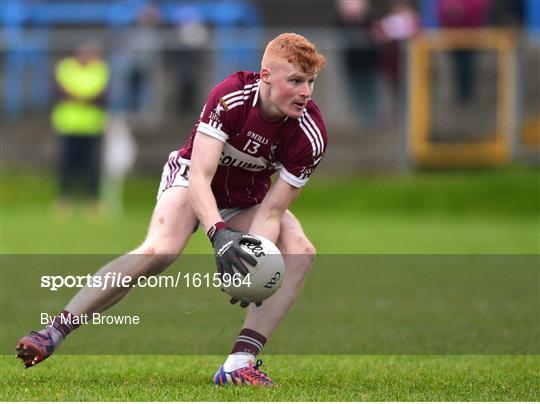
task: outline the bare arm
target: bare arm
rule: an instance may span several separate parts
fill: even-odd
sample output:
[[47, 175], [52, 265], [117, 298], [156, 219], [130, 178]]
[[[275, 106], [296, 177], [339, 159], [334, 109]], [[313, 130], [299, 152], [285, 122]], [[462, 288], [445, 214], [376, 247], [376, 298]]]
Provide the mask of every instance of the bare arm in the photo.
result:
[[211, 189], [211, 183], [217, 168], [220, 156], [223, 149], [223, 142], [202, 133], [198, 132], [195, 138], [191, 159], [191, 166], [189, 180], [189, 187], [192, 205], [197, 216], [206, 231], [216, 223], [223, 220], [220, 216], [216, 201]]
[[260, 235], [267, 238], [275, 243], [277, 241], [280, 231], [280, 224], [282, 216], [291, 204], [299, 195], [301, 188], [294, 187], [279, 177], [278, 177], [263, 200], [260, 207], [254, 217], [249, 230], [249, 234]]

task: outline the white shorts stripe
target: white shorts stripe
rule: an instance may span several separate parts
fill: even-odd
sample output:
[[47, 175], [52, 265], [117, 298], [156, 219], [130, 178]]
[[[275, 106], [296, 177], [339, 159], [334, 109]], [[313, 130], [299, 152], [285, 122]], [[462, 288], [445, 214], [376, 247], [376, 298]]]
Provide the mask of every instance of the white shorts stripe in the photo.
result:
[[169, 186], [169, 185], [172, 181], [173, 176], [173, 172], [175, 168], [174, 164], [174, 160], [173, 157], [170, 156], [168, 162], [168, 173], [166, 185]]
[[173, 154], [172, 152], [169, 156], [168, 160], [164, 168], [164, 170], [167, 169], [168, 171], [168, 173], [166, 177], [166, 183], [168, 187], [168, 184], [172, 181], [171, 179], [171, 175], [173, 168]]
[[158, 191], [157, 200], [166, 189], [177, 186], [188, 187], [188, 169], [190, 165], [190, 161], [180, 157], [178, 151], [174, 151], [170, 153], [167, 161], [164, 165], [161, 180]]
[[170, 177], [168, 182], [167, 183], [167, 188], [168, 186], [169, 188], [176, 178], [177, 175], [180, 170], [180, 166], [176, 160], [177, 159], [172, 159], [171, 164], [172, 169], [170, 173]]

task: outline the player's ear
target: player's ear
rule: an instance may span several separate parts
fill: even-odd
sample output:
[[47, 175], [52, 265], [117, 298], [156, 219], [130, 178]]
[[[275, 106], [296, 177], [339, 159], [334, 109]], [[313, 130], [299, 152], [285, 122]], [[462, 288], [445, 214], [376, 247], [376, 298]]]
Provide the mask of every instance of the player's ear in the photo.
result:
[[262, 81], [267, 84], [271, 83], [270, 82], [270, 77], [271, 73], [269, 69], [265, 67], [263, 67], [260, 72], [261, 81]]

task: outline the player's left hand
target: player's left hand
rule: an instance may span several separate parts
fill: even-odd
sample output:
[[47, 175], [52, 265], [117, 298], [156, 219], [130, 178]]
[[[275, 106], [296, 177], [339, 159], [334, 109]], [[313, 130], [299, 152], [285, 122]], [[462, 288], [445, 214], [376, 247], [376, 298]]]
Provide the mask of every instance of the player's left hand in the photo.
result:
[[[242, 301], [240, 303], [240, 307], [243, 308], [245, 308], [249, 306], [250, 302]], [[231, 298], [229, 301], [229, 303], [233, 305], [239, 302], [239, 300], [235, 298]], [[255, 302], [256, 307], [260, 307], [262, 304], [262, 302]]]

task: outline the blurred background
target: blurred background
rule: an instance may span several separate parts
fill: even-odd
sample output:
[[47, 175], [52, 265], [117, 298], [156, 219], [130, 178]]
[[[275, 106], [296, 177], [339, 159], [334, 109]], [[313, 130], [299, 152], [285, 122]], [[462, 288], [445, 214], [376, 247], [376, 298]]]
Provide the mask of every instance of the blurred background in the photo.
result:
[[[323, 252], [538, 252], [540, 117], [540, 1], [534, 0], [341, 0], [330, 1], [238, 0], [193, 1], [171, 0], [2, 0], [0, 17], [2, 32], [0, 44], [2, 197], [2, 252], [119, 252], [142, 240], [166, 155], [183, 144], [212, 87], [235, 70], [258, 70], [262, 52], [268, 40], [282, 32], [297, 32], [309, 37], [327, 58], [327, 66], [317, 80], [314, 97], [325, 116], [329, 137], [328, 153], [294, 209]], [[360, 236], [337, 242], [326, 226], [352, 235], [362, 231]], [[195, 241], [194, 251], [206, 251], [206, 243]], [[84, 202], [80, 212], [75, 200]]]

